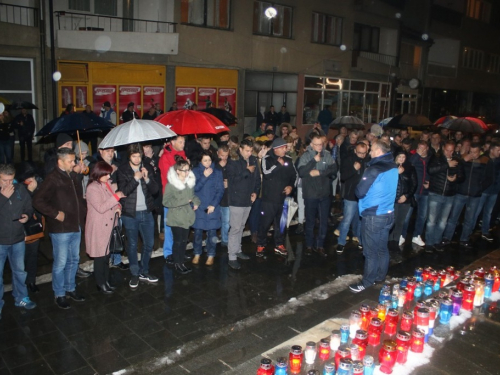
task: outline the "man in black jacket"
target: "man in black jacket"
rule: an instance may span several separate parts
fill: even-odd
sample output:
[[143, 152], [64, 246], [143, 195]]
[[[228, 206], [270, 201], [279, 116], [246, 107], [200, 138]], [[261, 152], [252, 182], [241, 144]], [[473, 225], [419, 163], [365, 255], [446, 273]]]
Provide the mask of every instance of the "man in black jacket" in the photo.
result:
[[430, 158], [428, 172], [430, 177], [429, 181], [428, 218], [426, 228], [426, 252], [439, 251], [444, 251], [440, 245], [443, 233], [446, 227], [449, 215], [451, 211], [458, 184], [464, 180], [464, 173], [463, 162], [459, 159], [453, 156], [455, 145], [453, 141], [446, 142], [441, 151]]
[[[127, 147], [128, 163], [123, 164], [118, 168], [117, 175], [118, 190], [122, 192], [126, 196], [119, 201], [122, 205], [122, 220], [128, 240], [127, 247], [127, 252], [132, 276], [129, 285], [133, 289], [137, 288], [139, 284], [139, 280], [155, 283], [159, 279], [149, 273], [149, 262], [154, 242], [154, 222], [152, 212], [155, 207], [153, 196], [158, 193], [159, 189], [157, 184], [153, 177], [148, 178], [154, 174], [150, 166], [142, 163], [143, 150], [140, 144], [132, 144]], [[137, 248], [138, 236], [140, 232], [143, 244], [142, 254], [140, 264], [138, 263]]]
[[250, 258], [241, 251], [241, 240], [244, 228], [250, 212], [253, 203], [259, 194], [261, 182], [260, 173], [256, 158], [252, 155], [253, 145], [253, 141], [245, 139], [240, 144], [237, 158], [229, 160], [227, 167], [228, 185], [228, 197], [230, 212], [230, 228], [228, 238], [228, 244], [229, 266], [234, 269], [238, 269], [242, 268], [237, 259], [238, 258], [246, 260]]
[[481, 145], [478, 143], [473, 143], [470, 148], [470, 152], [463, 157], [465, 177], [464, 181], [458, 185], [457, 193], [454, 198], [453, 204], [450, 216], [443, 235], [443, 243], [448, 244], [452, 238], [461, 213], [464, 207], [466, 208], [460, 241], [460, 245], [467, 248], [471, 247], [469, 241], [469, 237], [474, 228], [476, 211], [481, 198], [482, 192], [492, 184], [494, 179], [494, 167], [489, 157], [485, 155], [481, 155]]
[[261, 215], [259, 225], [257, 243], [257, 257], [264, 257], [264, 250], [267, 243], [267, 232], [272, 222], [273, 223], [275, 246], [274, 250], [278, 255], [287, 256], [287, 250], [284, 245], [284, 236], [280, 229], [280, 221], [283, 211], [283, 206], [286, 196], [290, 195], [297, 179], [297, 175], [292, 158], [286, 155], [287, 146], [286, 141], [281, 138], [277, 138], [273, 142], [271, 151], [270, 149], [262, 160], [262, 172], [263, 176], [261, 204]]
[[221, 170], [223, 175], [224, 189], [224, 194], [222, 198], [220, 203], [221, 213], [221, 246], [228, 247], [228, 234], [230, 226], [230, 211], [228, 201], [228, 184], [227, 169], [229, 152], [229, 148], [226, 143], [219, 146], [217, 153], [217, 162], [214, 167]]

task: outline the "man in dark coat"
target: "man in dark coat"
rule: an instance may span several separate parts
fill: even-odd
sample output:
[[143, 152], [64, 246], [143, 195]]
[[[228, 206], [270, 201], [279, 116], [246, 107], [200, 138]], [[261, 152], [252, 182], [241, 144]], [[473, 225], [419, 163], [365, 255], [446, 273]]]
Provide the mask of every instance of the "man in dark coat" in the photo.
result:
[[272, 124], [274, 132], [276, 131], [276, 128], [278, 124], [278, 115], [275, 111], [275, 109], [273, 105], [271, 105], [269, 110], [266, 114], [266, 118], [265, 120], [267, 124]]
[[287, 256], [287, 250], [284, 245], [284, 236], [280, 229], [280, 221], [283, 211], [283, 206], [286, 196], [291, 194], [297, 178], [297, 173], [292, 158], [286, 155], [287, 146], [286, 141], [281, 138], [277, 138], [273, 142], [271, 151], [270, 149], [262, 160], [262, 169], [263, 179], [262, 183], [261, 214], [258, 231], [257, 244], [257, 257], [264, 257], [264, 250], [267, 243], [267, 231], [273, 222], [275, 246], [275, 251], [278, 255]]
[[130, 102], [129, 104], [128, 102], [127, 108], [122, 114], [121, 118], [124, 123], [130, 121], [135, 118], [139, 120], [139, 116], [136, 111], [135, 113], [134, 106], [136, 105], [132, 102]]
[[20, 114], [15, 117], [15, 121], [20, 147], [21, 157], [21, 161], [25, 161], [25, 148], [27, 148], [28, 159], [29, 163], [33, 161], [32, 156], [32, 140], [34, 135], [35, 129], [35, 124], [34, 119], [32, 115], [28, 113], [27, 109], [23, 108]]

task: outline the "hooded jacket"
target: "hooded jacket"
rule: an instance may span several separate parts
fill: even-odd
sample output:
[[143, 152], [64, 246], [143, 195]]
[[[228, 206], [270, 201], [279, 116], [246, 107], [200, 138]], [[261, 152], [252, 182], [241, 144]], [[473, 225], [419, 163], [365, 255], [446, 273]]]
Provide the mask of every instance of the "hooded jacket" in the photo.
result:
[[[458, 161], [457, 167], [450, 168], [446, 157], [442, 152], [440, 152], [430, 157], [428, 171], [430, 178], [429, 192], [444, 196], [455, 196], [458, 184], [464, 181], [465, 177], [464, 172], [463, 161], [453, 155], [452, 159]], [[452, 182], [447, 179], [448, 176], [452, 176], [456, 174], [456, 179]]]
[[168, 183], [167, 175], [170, 169], [175, 163], [175, 156], [178, 155], [185, 159], [186, 159], [186, 155], [184, 150], [180, 151], [175, 150], [172, 146], [166, 146], [164, 151], [159, 161], [159, 166], [161, 173], [163, 191], [164, 193], [165, 188]]
[[283, 191], [285, 187], [289, 186], [294, 187], [297, 179], [297, 173], [292, 158], [286, 155], [283, 157], [284, 163], [283, 165], [279, 162], [277, 157], [272, 149], [267, 152], [261, 162], [263, 179], [261, 200], [264, 201], [282, 205], [286, 197]]
[[[314, 159], [316, 152], [309, 145], [306, 150], [299, 160], [298, 165], [298, 172], [299, 176], [302, 180], [303, 195], [304, 199], [320, 199], [328, 197], [332, 194], [332, 181], [334, 180], [338, 170], [337, 165], [328, 151], [322, 150], [320, 154], [320, 161], [318, 162]], [[321, 175], [313, 177], [309, 174], [313, 170], [318, 170]]]
[[194, 188], [196, 181], [194, 173], [190, 171], [184, 182], [180, 180], [174, 167], [171, 167], [168, 172], [168, 178], [169, 182], [165, 188], [163, 199], [163, 205], [168, 208], [168, 211], [166, 219], [166, 225], [173, 227], [179, 227], [187, 229], [195, 223], [195, 211], [193, 210], [193, 206], [199, 206], [201, 202], [199, 198], [194, 193]]

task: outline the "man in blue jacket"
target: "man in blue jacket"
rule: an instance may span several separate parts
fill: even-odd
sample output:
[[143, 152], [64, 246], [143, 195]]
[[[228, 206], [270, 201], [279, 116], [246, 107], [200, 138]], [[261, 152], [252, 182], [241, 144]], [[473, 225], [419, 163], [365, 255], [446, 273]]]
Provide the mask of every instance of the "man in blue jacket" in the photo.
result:
[[363, 253], [365, 257], [364, 273], [361, 282], [349, 286], [352, 292], [358, 293], [378, 282], [385, 280], [389, 264], [389, 252], [387, 247], [389, 232], [394, 223], [394, 205], [398, 180], [398, 170], [393, 158], [389, 145], [377, 139], [372, 145], [370, 155], [372, 159], [368, 164], [363, 176], [356, 189], [356, 195], [359, 199], [359, 213], [362, 218], [361, 227], [361, 235], [363, 239]]

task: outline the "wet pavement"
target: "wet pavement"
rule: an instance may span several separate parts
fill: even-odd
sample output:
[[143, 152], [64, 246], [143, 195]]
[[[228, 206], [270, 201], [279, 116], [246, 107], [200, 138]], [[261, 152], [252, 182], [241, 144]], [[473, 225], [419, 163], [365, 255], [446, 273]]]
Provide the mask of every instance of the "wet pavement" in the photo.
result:
[[[132, 290], [128, 287], [130, 272], [112, 269], [112, 279], [119, 289], [112, 295], [106, 296], [97, 292], [93, 277], [78, 280], [78, 290], [88, 298], [84, 303], [72, 302], [71, 310], [61, 310], [55, 305], [50, 283], [40, 285], [40, 292], [31, 297], [39, 307], [30, 311], [14, 308], [11, 293], [6, 293], [0, 328], [0, 374], [105, 374], [127, 369], [125, 373], [150, 374], [201, 374], [246, 373], [234, 370], [268, 350], [325, 321], [357, 306], [365, 299], [376, 299], [376, 288], [356, 295], [346, 290], [346, 285], [362, 273], [363, 258], [355, 243], [351, 243], [340, 257], [334, 250], [335, 238], [331, 234], [325, 247], [329, 253], [327, 259], [303, 254], [303, 236], [289, 234], [288, 247], [293, 249], [286, 260], [271, 253], [272, 248], [268, 245], [268, 258], [262, 261], [254, 256], [255, 245], [245, 236], [243, 248], [252, 258], [242, 262], [242, 270], [229, 270], [224, 249], [218, 246], [215, 266], [203, 266], [204, 260], [188, 275], [180, 276], [164, 265], [162, 257], [151, 259], [151, 273], [161, 278], [157, 284], [140, 283], [139, 288]], [[490, 374], [494, 368], [498, 369], [498, 319], [482, 315], [471, 334], [448, 341], [435, 355], [425, 371], [420, 369], [419, 374], [453, 374], [459, 369], [470, 369], [469, 373]], [[429, 265], [437, 269], [452, 265], [460, 269], [492, 253], [499, 243], [491, 244], [478, 239], [473, 250], [465, 251], [452, 246], [443, 253], [427, 254], [407, 243], [403, 252], [396, 248], [391, 253], [390, 277], [411, 276], [415, 267]], [[47, 239], [42, 248], [48, 259], [40, 257], [41, 272], [50, 267], [50, 244]], [[463, 356], [464, 351], [479, 358], [461, 366], [449, 356]], [[472, 342], [477, 344], [473, 352], [470, 347]], [[490, 364], [490, 352], [495, 354]]]

